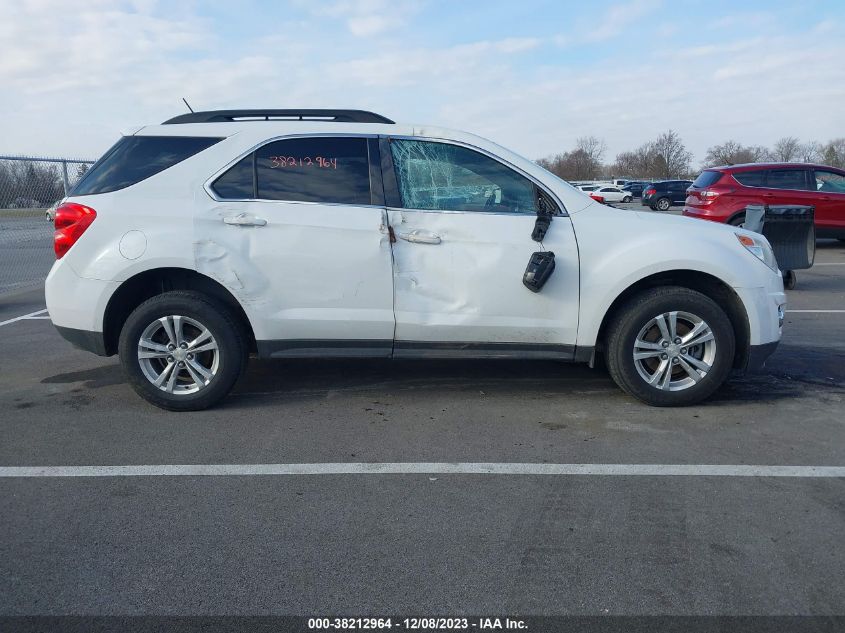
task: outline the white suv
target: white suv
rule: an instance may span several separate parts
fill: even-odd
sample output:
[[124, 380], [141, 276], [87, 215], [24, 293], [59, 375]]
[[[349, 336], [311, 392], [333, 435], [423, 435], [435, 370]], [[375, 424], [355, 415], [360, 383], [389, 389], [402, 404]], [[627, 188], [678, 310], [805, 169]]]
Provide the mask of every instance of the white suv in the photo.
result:
[[780, 340], [785, 300], [782, 279], [767, 241], [762, 236], [721, 224], [611, 208], [597, 203], [532, 162], [478, 136], [432, 127], [400, 125], [374, 113], [346, 110], [247, 110], [190, 113], [121, 138], [81, 180], [55, 215], [57, 260], [46, 282], [47, 304], [52, 321], [66, 340], [100, 355], [119, 354], [128, 379], [140, 396], [161, 407], [176, 410], [200, 410], [224, 398], [244, 370], [249, 357], [528, 358], [591, 362], [601, 353], [614, 380], [629, 394], [652, 405], [686, 405], [707, 398], [734, 369], [760, 366]]

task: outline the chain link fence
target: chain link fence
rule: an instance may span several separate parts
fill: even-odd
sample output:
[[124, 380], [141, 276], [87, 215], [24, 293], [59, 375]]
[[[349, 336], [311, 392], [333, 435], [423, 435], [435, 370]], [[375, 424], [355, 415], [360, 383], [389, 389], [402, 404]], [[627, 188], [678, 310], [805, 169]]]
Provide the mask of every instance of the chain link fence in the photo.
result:
[[52, 246], [53, 225], [50, 218], [55, 208], [73, 186], [85, 173], [94, 162], [88, 160], [0, 155], [0, 296], [35, 287], [43, 282], [55, 258]]

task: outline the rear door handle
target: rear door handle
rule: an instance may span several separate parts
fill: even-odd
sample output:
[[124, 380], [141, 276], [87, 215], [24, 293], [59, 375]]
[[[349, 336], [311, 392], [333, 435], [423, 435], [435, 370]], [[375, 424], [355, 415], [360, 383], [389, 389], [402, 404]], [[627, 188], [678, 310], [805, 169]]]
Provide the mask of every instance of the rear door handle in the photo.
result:
[[222, 221], [228, 225], [239, 226], [254, 226], [259, 227], [264, 226], [268, 223], [266, 220], [247, 213], [240, 213], [239, 215], [224, 217]]
[[399, 238], [412, 243], [429, 244], [436, 245], [441, 243], [441, 239], [440, 236], [424, 230], [416, 229], [406, 233], [399, 233]]

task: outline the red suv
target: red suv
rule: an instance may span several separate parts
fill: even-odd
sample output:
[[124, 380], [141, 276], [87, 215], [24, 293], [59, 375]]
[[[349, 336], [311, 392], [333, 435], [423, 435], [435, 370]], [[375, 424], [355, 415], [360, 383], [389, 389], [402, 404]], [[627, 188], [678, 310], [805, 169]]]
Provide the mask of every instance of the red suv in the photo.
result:
[[711, 168], [703, 171], [688, 189], [683, 215], [736, 225], [743, 224], [746, 205], [810, 205], [815, 207], [816, 236], [845, 239], [845, 170], [827, 166], [801, 163], [755, 163]]

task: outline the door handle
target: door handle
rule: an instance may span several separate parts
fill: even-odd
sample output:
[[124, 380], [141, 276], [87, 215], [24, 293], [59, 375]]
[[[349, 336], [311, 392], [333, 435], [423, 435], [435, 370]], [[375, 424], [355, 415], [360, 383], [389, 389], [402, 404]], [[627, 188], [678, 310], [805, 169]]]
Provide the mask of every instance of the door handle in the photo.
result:
[[420, 229], [416, 229], [406, 233], [399, 233], [399, 238], [412, 243], [429, 244], [436, 245], [441, 243], [441, 239], [440, 236]]
[[241, 213], [235, 216], [224, 217], [223, 222], [228, 225], [239, 226], [254, 226], [259, 227], [267, 225], [267, 220], [246, 213]]

